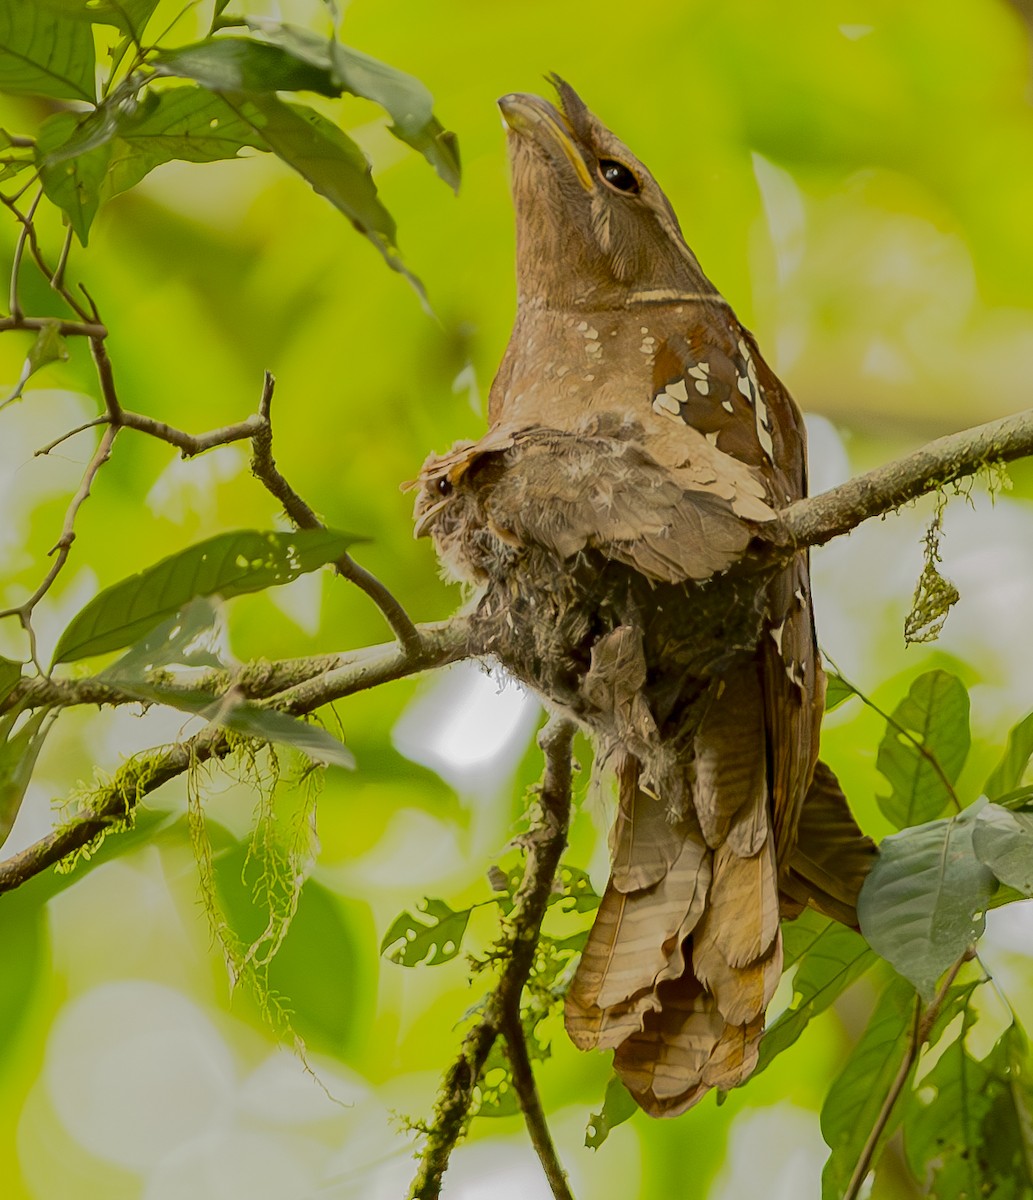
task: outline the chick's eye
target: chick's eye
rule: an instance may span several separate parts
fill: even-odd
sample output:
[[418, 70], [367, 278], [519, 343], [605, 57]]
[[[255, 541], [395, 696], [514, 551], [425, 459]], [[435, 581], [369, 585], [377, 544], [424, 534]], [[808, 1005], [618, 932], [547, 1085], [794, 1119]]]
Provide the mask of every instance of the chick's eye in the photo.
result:
[[454, 490], [451, 481], [446, 477], [441, 477], [436, 484], [437, 490], [441, 496], [446, 497], [450, 496]]
[[640, 184], [634, 173], [627, 167], [618, 161], [610, 159], [599, 159], [599, 173], [604, 182], [616, 190], [630, 194], [637, 194], [640, 190]]

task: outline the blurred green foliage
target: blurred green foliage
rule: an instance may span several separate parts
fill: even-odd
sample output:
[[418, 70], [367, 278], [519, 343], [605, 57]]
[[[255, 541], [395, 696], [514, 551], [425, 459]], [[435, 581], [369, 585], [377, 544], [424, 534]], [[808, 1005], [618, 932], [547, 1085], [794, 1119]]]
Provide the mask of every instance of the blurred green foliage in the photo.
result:
[[[83, 281], [104, 316], [120, 398], [133, 409], [197, 434], [255, 410], [265, 369], [274, 373], [277, 462], [328, 524], [369, 538], [355, 553], [421, 621], [448, 616], [461, 598], [438, 579], [428, 544], [410, 539], [410, 500], [397, 490], [429, 452], [483, 429], [483, 399], [513, 318], [512, 237], [504, 149], [493, 100], [558, 70], [656, 173], [675, 204], [690, 243], [806, 410], [836, 423], [812, 428], [812, 474], [819, 487], [940, 433], [1027, 406], [1033, 333], [1033, 153], [1029, 26], [1004, 0], [940, 4], [688, 3], [486, 6], [460, 0], [390, 6], [355, 0], [345, 9], [341, 40], [426, 84], [438, 120], [460, 136], [464, 169], [458, 198], [436, 180], [420, 153], [449, 181], [455, 162], [429, 115], [407, 126], [402, 104], [386, 116], [341, 64], [317, 62], [296, 86], [323, 138], [331, 121], [369, 155], [386, 217], [364, 210], [376, 244], [394, 263], [393, 232], [435, 315], [324, 197], [329, 184], [257, 152], [235, 161], [162, 162], [136, 187], [122, 192], [99, 157], [79, 182], [99, 189], [96, 213], [74, 196], [71, 281]], [[462, 950], [476, 955], [495, 940], [498, 905], [485, 902], [487, 869], [504, 858], [540, 764], [523, 722], [498, 758], [481, 771], [436, 766], [392, 736], [401, 715], [439, 683], [398, 681], [336, 706], [357, 771], [330, 770], [318, 808], [319, 854], [268, 979], [338, 1107], [291, 1060], [284, 1070], [253, 998], [231, 993], [201, 905], [183, 783], [152, 795], [132, 832], [111, 838], [71, 875], [43, 875], [0, 900], [0, 1140], [6, 1200], [301, 1196], [401, 1196], [411, 1169], [407, 1141], [388, 1113], [424, 1118], [482, 980], [459, 951], [433, 970], [404, 970], [378, 954], [396, 916], [430, 896], [469, 916]], [[900, 1057], [864, 1064], [871, 1046], [899, 1048], [909, 1006], [891, 989], [871, 1016], [874, 993], [859, 941], [840, 930], [789, 986], [765, 1073], [719, 1107], [709, 1099], [682, 1122], [626, 1120], [604, 1056], [574, 1052], [555, 1017], [538, 1028], [552, 1049], [538, 1076], [575, 1194], [729, 1200], [763, 1168], [767, 1195], [814, 1194], [824, 1158], [816, 1121], [832, 1079], [851, 1104], [865, 1103]], [[1013, 494], [972, 514], [952, 503], [939, 552], [962, 594], [937, 647], [903, 652], [901, 630], [921, 567], [924, 506], [814, 556], [821, 638], [845, 672], [886, 714], [919, 702], [934, 682], [972, 705], [971, 750], [937, 717], [926, 730], [946, 739], [952, 787], [971, 801], [999, 758], [1009, 727], [1030, 707], [1031, 469], [1017, 467]], [[278, 525], [277, 504], [248, 477], [243, 450], [230, 446], [183, 463], [172, 448], [127, 431], [81, 512], [71, 561], [37, 615], [42, 655], [95, 592], [217, 533]], [[85, 432], [42, 458], [32, 452], [100, 411], [87, 346], [7, 331], [0, 339], [3, 395], [24, 381], [24, 397], [0, 413], [2, 604], [17, 604], [38, 585], [97, 431]], [[957, 1021], [929, 1075], [903, 1152], [916, 1178], [995, 1123], [1021, 1141], [1023, 1093], [1004, 1084], [1025, 1043], [988, 988], [957, 983], [946, 1007]], [[233, 602], [227, 638], [236, 659], [281, 658], [384, 642], [390, 634], [366, 597], [324, 572]], [[873, 837], [950, 808], [879, 712], [847, 692], [826, 725], [824, 751]], [[136, 750], [177, 738], [189, 717], [168, 710], [64, 715], [43, 746], [8, 853], [50, 828], [51, 811]], [[95, 72], [147, 15], [172, 47], [196, 44], [226, 4], [137, 1], [103, 7], [111, 23], [95, 45], [87, 23], [66, 48], [68, 89], [41, 99], [33, 79], [0, 100], [0, 127], [10, 135], [70, 128], [61, 101], [90, 95]], [[255, 789], [212, 766], [203, 788], [218, 899], [245, 943], [261, 937], [267, 917], [246, 866]], [[519, 1117], [477, 1123], [449, 1178], [472, 1195], [530, 1195], [540, 1177], [524, 1160]], [[1033, 1017], [1027, 926], [1014, 906], [990, 917], [985, 959], [1027, 1025]], [[584, 781], [569, 859], [605, 879], [605, 807]], [[116, 1019], [98, 1023], [90, 998], [132, 994], [142, 980], [154, 986], [154, 1039]], [[325, 37], [333, 22], [318, 0], [287, 0], [265, 12]], [[1027, 718], [997, 770], [1000, 797], [1021, 787], [1030, 745]], [[872, 1193], [883, 1200], [917, 1194], [892, 1141]], [[22, 271], [21, 306], [36, 317], [66, 315], [30, 264]], [[826, 1188], [838, 1187], [862, 1122], [846, 1120], [847, 1104], [831, 1122], [847, 1149], [827, 1171]], [[121, 126], [116, 161], [130, 173], [146, 109]], [[75, 0], [39, 0], [35, 37], [43, 40]], [[612, 1132], [597, 1152], [581, 1144], [606, 1095]], [[39, 210], [40, 240], [55, 259], [64, 234], [57, 213]], [[3, 65], [20, 0], [0, 0], [0, 73]], [[18, 622], [0, 623], [0, 654], [26, 658]], [[19, 230], [0, 220], [1, 276], [8, 275]], [[952, 1088], [965, 1071], [981, 1101], [959, 1113]], [[809, 1113], [812, 1143], [786, 1137], [798, 1109]], [[1004, 1180], [1017, 1169], [1002, 1150], [985, 1177]], [[183, 1083], [160, 1045], [180, 1047]], [[0, 159], [26, 150], [0, 137]], [[65, 195], [55, 159], [50, 197]], [[896, 802], [885, 805], [887, 755]]]

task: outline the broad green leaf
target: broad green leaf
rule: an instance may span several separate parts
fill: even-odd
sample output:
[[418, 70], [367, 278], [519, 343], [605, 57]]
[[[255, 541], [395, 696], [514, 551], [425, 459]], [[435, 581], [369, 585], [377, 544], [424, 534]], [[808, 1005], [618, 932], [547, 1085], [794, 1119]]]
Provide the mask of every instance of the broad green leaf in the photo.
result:
[[[841, 1200], [851, 1179], [866, 1141], [874, 1127], [887, 1093], [906, 1060], [915, 1025], [917, 999], [912, 988], [904, 980], [894, 979], [885, 989], [863, 1034], [855, 1046], [845, 1066], [830, 1088], [821, 1111], [821, 1131], [831, 1152], [822, 1174], [822, 1200]], [[877, 1144], [881, 1147], [900, 1122], [902, 1106], [896, 1105]]]
[[246, 121], [221, 98], [200, 87], [190, 84], [147, 93], [135, 110], [119, 112], [116, 122], [116, 134], [104, 190], [105, 197], [131, 189], [152, 169], [171, 160], [206, 162], [234, 158], [247, 146], [261, 151], [270, 149], [251, 123]]
[[614, 1073], [608, 1082], [601, 1111], [590, 1116], [585, 1135], [585, 1146], [595, 1150], [602, 1146], [612, 1130], [632, 1117], [638, 1109], [637, 1104], [618, 1076]]
[[871, 947], [916, 987], [925, 1000], [931, 999], [939, 976], [983, 933], [985, 912], [995, 885], [993, 873], [977, 858], [973, 845], [973, 831], [986, 802], [981, 800], [955, 817], [928, 823], [886, 838], [857, 901], [860, 928]]
[[1007, 743], [1004, 754], [984, 785], [984, 793], [992, 802], [1019, 788], [1033, 752], [1033, 713], [1030, 713], [1009, 731]]
[[970, 744], [968, 692], [960, 679], [941, 669], [924, 674], [914, 681], [907, 696], [895, 709], [879, 748], [877, 766], [893, 788], [890, 795], [877, 797], [884, 815], [900, 829], [923, 823], [943, 814], [953, 802], [953, 788], [967, 756]]
[[70, 112], [61, 112], [45, 120], [40, 127], [37, 140], [36, 159], [42, 185], [48, 199], [63, 211], [81, 243], [86, 246], [90, 227], [99, 207], [102, 187], [111, 157], [114, 125], [109, 113], [91, 114], [82, 120]]
[[834, 673], [827, 673], [826, 678], [825, 712], [832, 711], [857, 694], [856, 690], [840, 676]]
[[159, 53], [151, 62], [159, 74], [189, 77], [213, 92], [246, 93], [274, 93], [280, 91], [308, 91], [330, 96], [339, 95], [341, 89], [334, 84], [328, 65], [324, 68], [296, 56], [279, 46], [245, 37], [234, 36], [216, 38]]
[[19, 682], [22, 676], [23, 663], [0, 656], [0, 701], [4, 700]]
[[[932, 1070], [922, 1079], [919, 1094], [911, 1099], [904, 1127], [904, 1144], [909, 1167], [926, 1194], [939, 1197], [988, 1197], [1021, 1200], [1033, 1193], [1033, 1096], [1030, 1091], [1028, 1052], [1022, 1032], [1014, 1024], [1007, 1029], [984, 1059], [975, 1059], [965, 1039], [978, 1014], [966, 1008], [962, 1034], [945, 1049]], [[920, 1098], [936, 1089], [928, 1102]]]
[[794, 994], [791, 1002], [766, 1031], [761, 1042], [759, 1064], [755, 1074], [760, 1072], [780, 1053], [796, 1042], [812, 1019], [827, 1008], [844, 990], [876, 961], [876, 956], [856, 932], [806, 909], [798, 919], [784, 922], [782, 928], [785, 968], [795, 964], [797, 968], [793, 981]]
[[0, 91], [39, 95], [53, 98], [93, 102], [95, 95], [95, 53], [92, 28], [89, 23], [69, 14], [65, 5], [48, 0], [0, 0]]
[[163, 559], [159, 563], [100, 592], [72, 620], [59, 639], [54, 658], [55, 664], [115, 650], [131, 645], [198, 596], [220, 595], [224, 599], [286, 583], [337, 559], [356, 538], [334, 530], [308, 530], [289, 533], [244, 530], [218, 535]]
[[422, 154], [449, 186], [458, 190], [460, 179], [460, 166], [456, 136], [443, 128], [433, 113], [433, 97], [419, 80], [380, 61], [331, 39], [324, 39], [306, 29], [261, 19], [248, 19], [251, 28], [298, 59], [327, 72], [335, 94], [348, 93], [377, 103], [387, 111], [394, 123], [389, 127], [392, 134]]
[[144, 681], [148, 672], [156, 668], [174, 665], [217, 668], [226, 666], [208, 644], [215, 640], [219, 605], [209, 597], [202, 596], [194, 599], [170, 618], [157, 626], [100, 674], [103, 679], [116, 682]]
[[47, 721], [48, 710], [42, 709], [31, 714], [16, 732], [11, 733], [17, 717], [15, 712], [0, 719], [0, 845], [7, 838], [20, 810], [38, 756], [50, 725]]
[[1033, 815], [1010, 811], [995, 804], [987, 804], [980, 812], [973, 833], [973, 845], [977, 858], [988, 867], [1001, 882], [1028, 896], [1033, 896]]
[[401, 965], [412, 967], [424, 962], [428, 965], [439, 965], [455, 957], [459, 952], [472, 909], [455, 911], [439, 899], [428, 898], [419, 903], [416, 916], [405, 910], [394, 922], [381, 941], [381, 952], [392, 961]]
[[279, 158], [303, 177], [317, 193], [323, 196], [349, 219], [357, 230], [374, 244], [390, 267], [406, 276], [423, 295], [419, 283], [404, 267], [395, 247], [395, 222], [379, 199], [368, 162], [356, 143], [328, 120], [305, 106], [284, 103], [275, 96], [254, 94], [246, 98], [239, 95], [225, 95], [226, 101], [243, 120], [254, 125], [255, 130]]

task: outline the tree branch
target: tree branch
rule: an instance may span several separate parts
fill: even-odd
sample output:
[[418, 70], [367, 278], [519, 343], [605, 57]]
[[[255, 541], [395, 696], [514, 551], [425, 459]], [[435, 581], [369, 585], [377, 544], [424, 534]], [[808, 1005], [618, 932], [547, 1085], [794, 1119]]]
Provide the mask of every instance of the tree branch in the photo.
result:
[[[422, 653], [418, 659], [411, 658], [396, 644], [367, 648], [350, 655], [286, 661], [278, 664], [253, 664], [235, 676], [227, 672], [207, 672], [195, 690], [206, 691], [209, 687], [223, 695], [231, 686], [247, 697], [268, 696], [268, 707], [302, 717], [337, 699], [474, 654], [469, 622], [461, 618], [421, 628]], [[36, 874], [89, 846], [99, 835], [130, 818], [137, 804], [147, 795], [193, 766], [229, 754], [232, 748], [221, 727], [211, 724], [188, 740], [141, 754], [126, 761], [100, 793], [100, 800], [61, 827], [0, 864], [0, 894], [17, 887]], [[71, 703], [127, 704], [141, 701], [100, 680], [62, 681], [43, 678], [22, 681], [5, 700], [4, 707], [34, 708]], [[324, 668], [319, 676], [305, 678], [317, 665]], [[328, 661], [334, 663], [333, 669], [324, 669]], [[289, 686], [300, 677], [305, 681]]]
[[1010, 462], [1033, 454], [1033, 409], [937, 439], [904, 458], [878, 468], [818, 495], [798, 501], [780, 512], [776, 522], [762, 528], [762, 536], [767, 542], [789, 549], [821, 545], [848, 532], [870, 518], [885, 514], [922, 495], [975, 473], [992, 464]]
[[[538, 737], [545, 757], [545, 768], [539, 791], [540, 814], [526, 837], [527, 860], [504, 937], [506, 962], [497, 985], [486, 999], [481, 1018], [466, 1035], [458, 1057], [446, 1073], [439, 1090], [434, 1123], [427, 1132], [427, 1137], [409, 1200], [437, 1200], [452, 1151], [466, 1131], [474, 1104], [474, 1094], [495, 1039], [508, 1029], [512, 1039], [508, 1046], [524, 1044], [520, 1015], [521, 996], [529, 976], [551, 890], [566, 842], [571, 800], [571, 748], [575, 725], [565, 717], [552, 717]], [[565, 1178], [554, 1151], [535, 1093], [524, 1115], [557, 1200], [571, 1200]], [[522, 1106], [526, 1097], [526, 1080], [522, 1080], [520, 1097]]]

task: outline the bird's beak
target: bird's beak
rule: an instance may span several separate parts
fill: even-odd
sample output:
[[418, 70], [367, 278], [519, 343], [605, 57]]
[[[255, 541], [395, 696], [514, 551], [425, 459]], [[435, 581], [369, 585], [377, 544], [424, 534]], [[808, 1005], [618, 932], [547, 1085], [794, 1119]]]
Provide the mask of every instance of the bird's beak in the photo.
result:
[[547, 148], [551, 145], [559, 148], [571, 164], [580, 183], [586, 191], [591, 191], [595, 184], [586, 164], [572, 137], [572, 131], [565, 117], [548, 102], [535, 95], [513, 93], [501, 97], [498, 102], [506, 126], [515, 134], [528, 137]]

